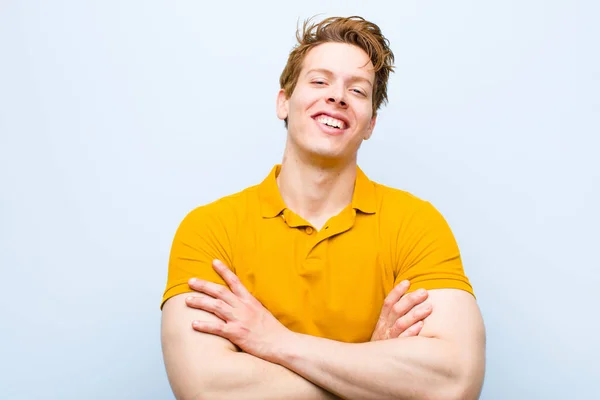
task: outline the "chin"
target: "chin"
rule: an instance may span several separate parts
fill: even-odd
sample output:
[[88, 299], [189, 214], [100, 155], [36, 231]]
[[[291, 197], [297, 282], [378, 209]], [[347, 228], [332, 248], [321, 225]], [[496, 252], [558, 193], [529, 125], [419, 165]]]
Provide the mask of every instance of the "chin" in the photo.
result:
[[306, 129], [302, 135], [297, 135], [289, 131], [288, 132], [293, 139], [291, 143], [293, 147], [296, 147], [296, 152], [306, 155], [308, 159], [316, 161], [319, 160], [319, 163], [336, 164], [343, 163], [352, 158], [352, 151], [346, 147], [350, 144], [339, 136], [324, 135], [320, 130]]
[[339, 151], [339, 150], [319, 148], [313, 148], [309, 149], [306, 149], [306, 152], [312, 160], [318, 161], [321, 163], [332, 164], [336, 164], [345, 163], [349, 157], [344, 153]]

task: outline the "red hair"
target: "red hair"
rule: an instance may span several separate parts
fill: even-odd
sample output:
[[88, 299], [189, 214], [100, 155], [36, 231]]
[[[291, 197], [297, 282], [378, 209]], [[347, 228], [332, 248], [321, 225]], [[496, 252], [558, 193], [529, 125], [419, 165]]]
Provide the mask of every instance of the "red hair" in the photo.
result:
[[297, 83], [304, 59], [309, 50], [320, 44], [331, 42], [351, 44], [358, 47], [367, 53], [374, 67], [375, 79], [373, 90], [373, 114], [376, 115], [378, 109], [387, 102], [387, 86], [389, 75], [393, 70], [394, 55], [389, 46], [389, 42], [383, 35], [379, 27], [375, 24], [357, 16], [350, 17], [330, 17], [318, 23], [310, 23], [311, 19], [304, 21], [302, 31], [297, 30], [296, 35], [298, 43], [291, 52], [286, 65], [280, 77], [280, 85], [289, 99]]

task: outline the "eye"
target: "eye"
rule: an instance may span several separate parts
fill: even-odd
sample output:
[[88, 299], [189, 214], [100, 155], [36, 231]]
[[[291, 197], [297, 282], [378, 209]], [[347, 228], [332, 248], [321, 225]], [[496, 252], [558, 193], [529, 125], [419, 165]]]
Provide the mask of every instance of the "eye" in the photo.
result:
[[355, 88], [353, 89], [352, 90], [352, 91], [360, 95], [365, 96], [367, 95], [360, 89]]
[[321, 80], [316, 80], [311, 83], [319, 85], [324, 85], [325, 83], [325, 81]]

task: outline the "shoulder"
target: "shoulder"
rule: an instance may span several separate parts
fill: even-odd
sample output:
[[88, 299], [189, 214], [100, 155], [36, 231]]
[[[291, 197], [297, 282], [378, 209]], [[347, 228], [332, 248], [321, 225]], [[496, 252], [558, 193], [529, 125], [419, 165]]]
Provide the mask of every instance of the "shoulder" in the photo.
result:
[[402, 236], [410, 235], [410, 232], [422, 234], [426, 232], [430, 234], [445, 236], [452, 235], [447, 221], [440, 211], [428, 200], [407, 191], [391, 187], [374, 182], [378, 206], [378, 210], [380, 225], [387, 231], [396, 234], [402, 233]]
[[426, 216], [439, 213], [435, 207], [427, 200], [420, 197], [410, 192], [400, 189], [387, 186], [377, 182], [373, 182], [375, 190], [378, 205], [378, 209], [384, 216], [389, 217], [393, 216], [402, 217], [408, 217], [417, 215]]
[[181, 222], [181, 226], [190, 226], [212, 228], [225, 228], [230, 229], [236, 227], [244, 216], [253, 210], [259, 211], [259, 203], [257, 199], [257, 190], [258, 186], [254, 185], [246, 188], [238, 192], [227, 195], [202, 205], [197, 206], [187, 213]]

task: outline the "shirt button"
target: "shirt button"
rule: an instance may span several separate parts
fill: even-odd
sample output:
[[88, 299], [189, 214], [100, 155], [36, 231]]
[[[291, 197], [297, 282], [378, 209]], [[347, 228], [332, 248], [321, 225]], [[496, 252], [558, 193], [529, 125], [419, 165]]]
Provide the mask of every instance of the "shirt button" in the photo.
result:
[[314, 229], [311, 227], [309, 226], [305, 228], [305, 232], [309, 235], [311, 235], [313, 233]]

